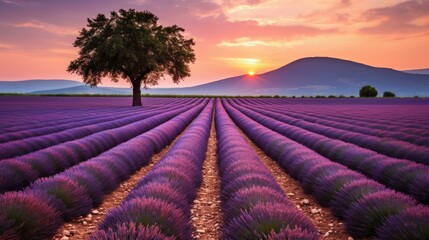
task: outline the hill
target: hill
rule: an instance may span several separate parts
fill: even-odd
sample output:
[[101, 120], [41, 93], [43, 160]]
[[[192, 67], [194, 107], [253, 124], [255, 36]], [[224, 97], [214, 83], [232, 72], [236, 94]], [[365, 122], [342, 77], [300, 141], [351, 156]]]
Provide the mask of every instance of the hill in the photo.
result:
[[[278, 69], [254, 76], [242, 75], [212, 82], [192, 87], [180, 88], [162, 88], [142, 89], [142, 94], [209, 95], [276, 95], [299, 96], [304, 95], [308, 96], [315, 95], [358, 95], [358, 91], [363, 85], [368, 84], [375, 86], [381, 96], [383, 91], [392, 91], [398, 96], [429, 96], [429, 75], [412, 73], [386, 68], [375, 67], [351, 61], [325, 57], [313, 57], [296, 60]], [[26, 87], [27, 91], [36, 94], [131, 94], [131, 88], [123, 88], [101, 87], [91, 88], [78, 82], [65, 80], [48, 80], [52, 81], [63, 81], [77, 85], [62, 87], [55, 82], [47, 88], [35, 82]], [[30, 86], [37, 87], [37, 90], [29, 91]], [[0, 84], [0, 92], [9, 92], [4, 89]], [[23, 82], [15, 82], [21, 84]]]
[[199, 93], [201, 92], [213, 94], [238, 95], [328, 95], [357, 95], [361, 86], [368, 84], [375, 86], [381, 94], [384, 91], [393, 91], [399, 96], [429, 96], [429, 75], [414, 74], [402, 72], [392, 69], [374, 67], [350, 61], [332, 58], [322, 57], [300, 59], [273, 71], [251, 77], [246, 75], [226, 79], [186, 89], [186, 93]]
[[128, 95], [132, 94], [132, 89], [130, 88], [126, 88], [104, 87], [91, 87], [87, 85], [82, 85], [80, 86], [79, 86], [64, 88], [48, 90], [44, 90], [31, 92], [31, 94], [95, 94], [124, 95]]
[[425, 74], [429, 75], [429, 68], [425, 69], [419, 69], [409, 70], [403, 71], [407, 73], [421, 74]]
[[82, 83], [77, 81], [67, 80], [55, 80], [57, 79], [49, 80], [44, 80], [38, 79], [36, 80], [11, 81], [0, 81], [0, 92], [7, 93], [28, 93], [36, 91], [46, 90], [50, 90], [64, 88], [72, 87], [82, 85]]

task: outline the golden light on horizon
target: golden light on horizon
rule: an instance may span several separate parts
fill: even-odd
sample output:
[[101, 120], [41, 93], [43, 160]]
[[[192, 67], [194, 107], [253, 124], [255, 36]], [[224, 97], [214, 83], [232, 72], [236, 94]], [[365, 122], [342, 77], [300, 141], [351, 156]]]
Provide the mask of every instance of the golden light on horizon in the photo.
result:
[[250, 76], [254, 76], [255, 73], [253, 71], [249, 71], [248, 74]]
[[243, 58], [242, 60], [248, 65], [255, 65], [259, 63], [260, 63], [260, 59], [248, 58]]

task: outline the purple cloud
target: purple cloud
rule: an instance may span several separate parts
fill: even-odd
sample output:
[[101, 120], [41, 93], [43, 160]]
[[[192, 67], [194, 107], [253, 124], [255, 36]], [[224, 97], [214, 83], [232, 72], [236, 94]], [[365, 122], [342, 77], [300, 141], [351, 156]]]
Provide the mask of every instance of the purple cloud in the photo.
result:
[[429, 23], [428, 19], [429, 7], [429, 1], [425, 0], [411, 0], [394, 5], [382, 8], [377, 8], [368, 10], [362, 15], [361, 19], [365, 21], [376, 22], [374, 26], [362, 28], [361, 32], [369, 34], [386, 35], [399, 35], [408, 34], [411, 36], [429, 33]]
[[301, 16], [305, 21], [318, 24], [322, 24], [329, 23], [327, 24], [338, 23], [347, 23], [349, 22], [351, 17], [349, 12], [348, 8], [352, 6], [352, 0], [339, 0], [334, 3], [329, 7], [328, 8], [315, 11], [309, 14], [306, 14]]

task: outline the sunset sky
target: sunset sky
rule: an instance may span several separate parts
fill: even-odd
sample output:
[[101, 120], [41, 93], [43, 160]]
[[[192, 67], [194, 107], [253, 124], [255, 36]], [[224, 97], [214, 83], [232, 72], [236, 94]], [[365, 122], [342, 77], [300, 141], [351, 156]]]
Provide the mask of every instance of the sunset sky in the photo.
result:
[[[138, 10], [148, 10], [159, 16], [161, 25], [171, 25], [176, 24], [186, 29], [186, 36], [194, 38], [197, 61], [192, 67], [192, 75], [178, 86], [191, 86], [242, 74], [252, 71], [256, 74], [275, 69], [299, 58], [311, 56], [329, 56], [347, 59], [375, 66], [394, 68], [399, 70], [425, 68], [429, 68], [429, 0], [264, 0], [78, 0], [71, 1], [61, 0], [0, 0], [0, 80], [49, 79], [66, 79], [81, 80], [80, 76], [69, 74], [66, 69], [70, 61], [77, 57], [77, 49], [71, 46], [81, 28], [85, 26], [87, 17], [93, 18], [99, 13], [108, 14], [113, 10], [134, 8]], [[129, 86], [125, 81], [115, 84], [106, 79], [104, 86]], [[160, 87], [168, 87], [176, 85], [168, 81], [161, 81]]]

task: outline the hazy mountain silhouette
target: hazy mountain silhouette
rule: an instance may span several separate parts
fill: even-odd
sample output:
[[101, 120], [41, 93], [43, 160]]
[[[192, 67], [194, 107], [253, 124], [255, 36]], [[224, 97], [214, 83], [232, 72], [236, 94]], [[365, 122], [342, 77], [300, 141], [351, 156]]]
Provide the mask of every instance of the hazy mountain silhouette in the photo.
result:
[[399, 96], [429, 96], [429, 75], [414, 74], [398, 71], [391, 69], [374, 67], [350, 61], [332, 58], [322, 57], [316, 57], [312, 58], [305, 58], [297, 60], [278, 69], [265, 73], [251, 77], [246, 75], [230, 78], [186, 89], [190, 93], [204, 92], [214, 94], [219, 94], [266, 95], [314, 95], [321, 94], [325, 95], [330, 94], [337, 95], [341, 94], [348, 95], [357, 95], [359, 90], [363, 85], [368, 84], [375, 86], [381, 94], [384, 91], [393, 91]]
[[429, 68], [425, 69], [419, 69], [409, 70], [403, 71], [407, 73], [422, 74], [429, 74]]
[[119, 95], [123, 95], [132, 94], [132, 90], [131, 88], [127, 88], [105, 87], [91, 87], [87, 85], [82, 85], [78, 86], [66, 88], [48, 90], [44, 90], [31, 92], [33, 94], [100, 94]]
[[0, 81], [0, 92], [7, 93], [28, 93], [36, 91], [58, 89], [72, 87], [82, 85], [82, 82], [75, 81], [69, 80], [42, 80], [39, 79], [35, 80], [12, 81]]
[[[153, 88], [149, 90], [142, 90], [142, 93], [159, 94], [194, 94], [217, 95], [294, 95], [298, 96], [305, 95], [358, 95], [358, 91], [363, 85], [368, 84], [375, 86], [381, 96], [384, 91], [392, 91], [398, 96], [429, 96], [429, 75], [410, 73], [403, 71], [399, 71], [392, 69], [374, 67], [351, 61], [333, 58], [323, 57], [313, 57], [296, 60], [278, 69], [261, 74], [252, 76], [245, 75], [233, 77], [193, 87], [179, 88]], [[83, 85], [60, 89], [61, 88], [34, 92], [40, 94], [80, 94], [84, 93], [97, 94], [131, 94], [131, 88], [116, 88], [102, 87], [92, 88]], [[1, 92], [3, 90], [0, 85]]]

